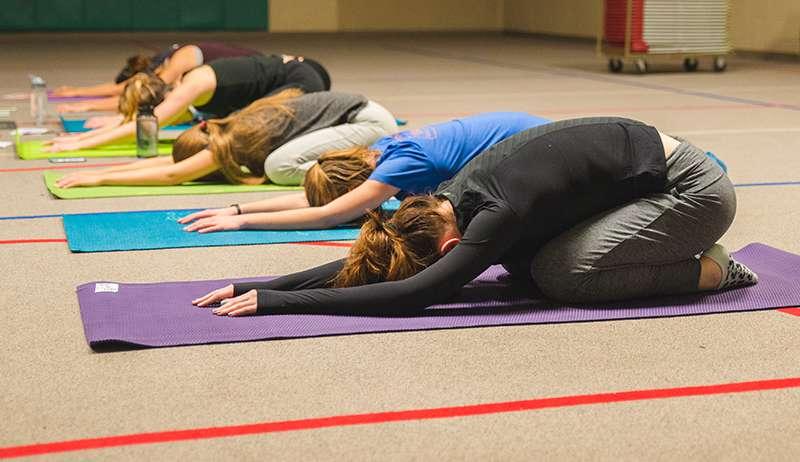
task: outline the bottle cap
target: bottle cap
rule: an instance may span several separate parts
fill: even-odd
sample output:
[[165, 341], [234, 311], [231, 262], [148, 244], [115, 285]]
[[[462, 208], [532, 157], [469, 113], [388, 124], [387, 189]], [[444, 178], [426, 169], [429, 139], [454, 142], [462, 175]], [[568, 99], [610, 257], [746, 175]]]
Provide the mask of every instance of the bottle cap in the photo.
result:
[[46, 86], [45, 80], [42, 77], [34, 75], [30, 75], [31, 85], [34, 86]]
[[154, 110], [154, 106], [151, 104], [142, 104], [138, 106], [138, 112], [139, 114], [148, 115], [152, 115]]

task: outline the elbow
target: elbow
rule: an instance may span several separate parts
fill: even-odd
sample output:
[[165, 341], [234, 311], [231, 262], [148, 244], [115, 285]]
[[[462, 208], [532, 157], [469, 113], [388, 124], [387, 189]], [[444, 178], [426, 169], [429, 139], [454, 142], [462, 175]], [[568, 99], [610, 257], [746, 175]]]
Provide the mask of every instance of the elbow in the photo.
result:
[[334, 213], [333, 214], [327, 206], [320, 207], [311, 207], [310, 210], [313, 210], [317, 216], [313, 223], [320, 228], [331, 228], [339, 225], [343, 223], [344, 221]]
[[172, 172], [167, 172], [159, 179], [158, 183], [164, 185], [179, 185], [189, 180], [182, 175]]
[[322, 229], [327, 228], [332, 228], [338, 225], [339, 224], [336, 220], [331, 217], [324, 216], [318, 220], [317, 219], [315, 224], [316, 224], [318, 228]]

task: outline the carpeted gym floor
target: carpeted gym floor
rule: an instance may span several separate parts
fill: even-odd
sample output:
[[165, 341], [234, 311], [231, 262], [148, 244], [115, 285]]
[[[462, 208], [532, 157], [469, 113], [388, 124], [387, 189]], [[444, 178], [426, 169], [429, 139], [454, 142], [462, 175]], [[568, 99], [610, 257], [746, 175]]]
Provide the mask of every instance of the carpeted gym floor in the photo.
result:
[[[800, 361], [800, 313], [785, 310], [655, 319], [377, 334], [95, 353], [86, 344], [74, 289], [81, 283], [97, 280], [148, 282], [286, 274], [345, 255], [345, 248], [303, 245], [244, 246], [87, 254], [69, 253], [59, 217], [0, 220], [3, 320], [0, 324], [0, 456], [42, 453], [47, 457], [70, 460], [176, 460], [252, 460], [477, 459], [482, 460], [581, 459], [604, 460], [795, 460], [800, 451]], [[679, 62], [651, 64], [649, 74], [610, 74], [590, 43], [495, 34], [319, 35], [219, 34], [53, 35], [1, 35], [0, 95], [28, 91], [28, 73], [43, 75], [51, 89], [64, 84], [91, 84], [111, 79], [127, 55], [178, 42], [215, 38], [263, 50], [311, 56], [328, 66], [336, 90], [363, 93], [409, 121], [408, 128], [488, 110], [520, 110], [555, 119], [592, 115], [618, 115], [645, 120], [667, 132], [683, 136], [724, 158], [738, 193], [738, 214], [723, 243], [733, 250], [755, 241], [800, 253], [800, 63], [733, 56], [725, 73], [713, 73], [705, 62], [697, 73], [683, 73]], [[12, 148], [0, 151], [0, 218], [68, 213], [219, 206], [257, 199], [259, 194], [78, 200], [56, 200], [45, 189], [41, 173], [54, 164], [18, 160]], [[27, 101], [0, 100], [21, 126], [30, 125]], [[51, 444], [121, 435], [129, 438]], [[502, 403], [565, 397], [556, 402]], [[57, 128], [53, 105], [48, 126]], [[383, 412], [413, 410], [404, 417]], [[109, 159], [90, 159], [86, 164], [107, 163]]]

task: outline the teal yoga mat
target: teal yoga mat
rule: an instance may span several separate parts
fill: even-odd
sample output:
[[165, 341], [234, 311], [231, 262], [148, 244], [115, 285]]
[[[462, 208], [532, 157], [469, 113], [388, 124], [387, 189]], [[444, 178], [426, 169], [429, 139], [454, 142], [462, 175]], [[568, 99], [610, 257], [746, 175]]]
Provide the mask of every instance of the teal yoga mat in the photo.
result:
[[[175, 248], [287, 243], [353, 240], [358, 236], [359, 228], [355, 226], [343, 226], [330, 229], [274, 231], [251, 230], [218, 232], [202, 234], [183, 231], [183, 225], [176, 223], [178, 219], [197, 210], [193, 209], [175, 210], [139, 211], [64, 215], [63, 220], [69, 248], [73, 252], [102, 252]], [[400, 202], [393, 200], [384, 204], [383, 208], [387, 210], [396, 209]]]
[[[61, 122], [65, 132], [70, 133], [79, 133], [89, 131], [90, 129], [85, 127], [86, 119], [71, 119], [60, 115]], [[179, 132], [184, 131], [192, 127], [192, 124], [182, 124], [166, 126], [160, 128], [160, 131]]]

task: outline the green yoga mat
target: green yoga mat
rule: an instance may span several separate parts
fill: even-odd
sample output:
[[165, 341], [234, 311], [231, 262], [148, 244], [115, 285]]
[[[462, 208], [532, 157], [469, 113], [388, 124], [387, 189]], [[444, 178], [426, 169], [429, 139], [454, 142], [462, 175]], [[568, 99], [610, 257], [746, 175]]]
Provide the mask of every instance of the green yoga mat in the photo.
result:
[[55, 182], [65, 174], [58, 172], [45, 172], [44, 177], [48, 190], [55, 196], [62, 199], [79, 199], [117, 197], [179, 195], [214, 194], [228, 193], [284, 191], [303, 190], [302, 186], [254, 185], [236, 185], [217, 183], [198, 183], [194, 182], [171, 186], [109, 186], [79, 187], [64, 189], [56, 187]]
[[[93, 157], [97, 158], [106, 157], [136, 157], [136, 144], [119, 144], [107, 145], [100, 147], [70, 151], [65, 151], [56, 153], [42, 152], [42, 145], [43, 141], [35, 141], [21, 141], [17, 143], [16, 148], [17, 153], [20, 158], [26, 160], [43, 159], [67, 157]], [[168, 142], [159, 142], [158, 151], [160, 155], [167, 155], [171, 154], [172, 146], [172, 141]]]

